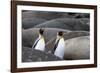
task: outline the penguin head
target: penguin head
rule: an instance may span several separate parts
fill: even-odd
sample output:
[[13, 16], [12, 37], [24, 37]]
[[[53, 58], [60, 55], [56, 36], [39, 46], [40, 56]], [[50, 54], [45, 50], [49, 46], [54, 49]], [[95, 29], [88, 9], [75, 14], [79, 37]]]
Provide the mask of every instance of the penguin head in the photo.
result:
[[39, 34], [42, 35], [43, 35], [44, 31], [44, 29], [42, 28], [39, 29]]
[[61, 31], [59, 31], [58, 34], [58, 36], [63, 36], [64, 33]]

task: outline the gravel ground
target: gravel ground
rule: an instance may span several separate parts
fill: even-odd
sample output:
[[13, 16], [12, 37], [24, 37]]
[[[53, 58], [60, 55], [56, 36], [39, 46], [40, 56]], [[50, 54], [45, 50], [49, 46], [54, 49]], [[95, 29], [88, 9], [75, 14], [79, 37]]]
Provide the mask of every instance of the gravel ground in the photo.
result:
[[37, 50], [27, 47], [23, 47], [22, 50], [23, 50], [22, 55], [22, 62], [31, 62], [35, 61], [33, 62], [46, 61], [52, 61], [63, 60], [61, 59], [60, 58], [55, 56], [55, 55], [45, 52], [44, 52]]

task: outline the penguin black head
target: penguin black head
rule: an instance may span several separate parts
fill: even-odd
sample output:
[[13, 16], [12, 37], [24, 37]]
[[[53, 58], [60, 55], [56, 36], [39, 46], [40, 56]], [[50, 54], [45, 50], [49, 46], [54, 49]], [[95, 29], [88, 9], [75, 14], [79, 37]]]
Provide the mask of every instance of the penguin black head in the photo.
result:
[[63, 36], [63, 32], [61, 31], [59, 31], [58, 34], [59, 36]]
[[44, 32], [44, 29], [40, 28], [39, 31], [39, 32], [42, 36]]

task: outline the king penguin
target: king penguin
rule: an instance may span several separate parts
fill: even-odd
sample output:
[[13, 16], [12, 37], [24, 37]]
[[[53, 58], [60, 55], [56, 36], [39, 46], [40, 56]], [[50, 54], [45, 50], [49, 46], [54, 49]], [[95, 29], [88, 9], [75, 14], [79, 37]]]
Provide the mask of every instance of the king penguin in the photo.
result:
[[37, 50], [44, 51], [45, 49], [45, 42], [43, 34], [44, 33], [44, 29], [40, 28], [39, 31], [39, 36], [36, 40], [32, 47], [33, 48]]
[[57, 34], [57, 39], [56, 39], [53, 51], [53, 54], [61, 58], [62, 60], [64, 56], [64, 54], [65, 42], [63, 36], [63, 32], [61, 31], [60, 30]]

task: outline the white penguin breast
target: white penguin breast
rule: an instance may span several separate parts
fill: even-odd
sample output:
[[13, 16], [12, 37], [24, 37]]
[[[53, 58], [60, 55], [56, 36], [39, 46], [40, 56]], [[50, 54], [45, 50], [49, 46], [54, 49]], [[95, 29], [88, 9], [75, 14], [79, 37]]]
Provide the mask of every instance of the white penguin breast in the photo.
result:
[[45, 50], [45, 43], [44, 38], [40, 38], [40, 39], [35, 47], [35, 49], [43, 51]]
[[64, 53], [65, 43], [63, 38], [62, 37], [59, 41], [59, 42], [54, 54], [59, 57], [63, 59]]

